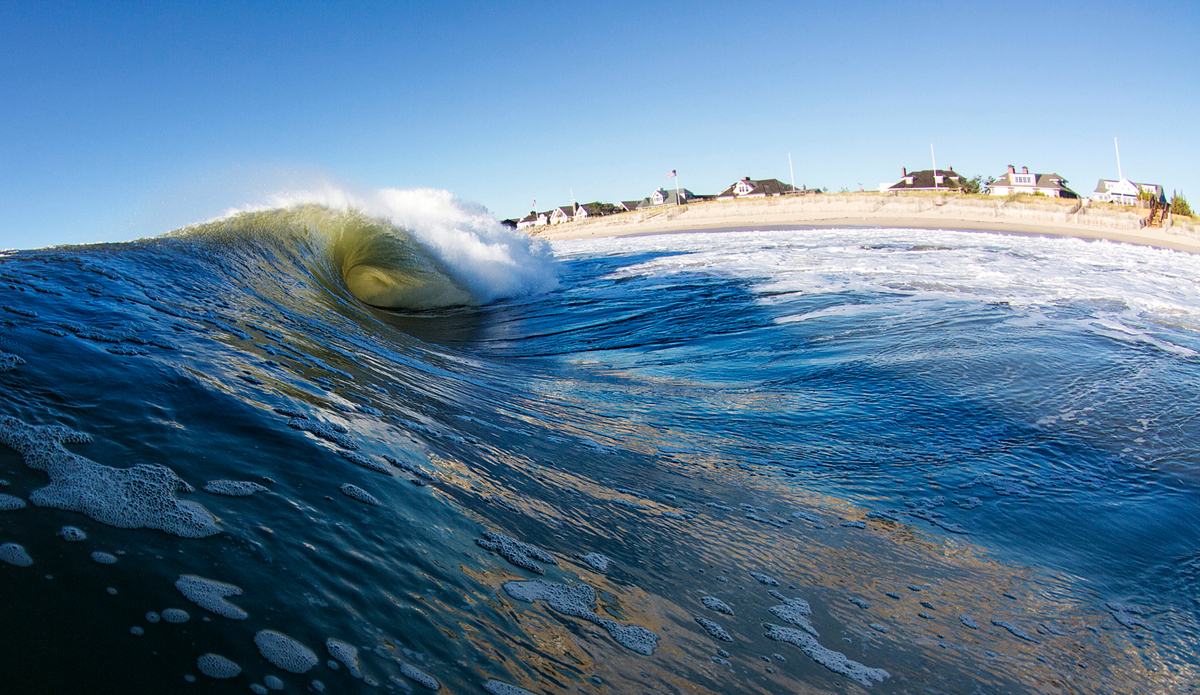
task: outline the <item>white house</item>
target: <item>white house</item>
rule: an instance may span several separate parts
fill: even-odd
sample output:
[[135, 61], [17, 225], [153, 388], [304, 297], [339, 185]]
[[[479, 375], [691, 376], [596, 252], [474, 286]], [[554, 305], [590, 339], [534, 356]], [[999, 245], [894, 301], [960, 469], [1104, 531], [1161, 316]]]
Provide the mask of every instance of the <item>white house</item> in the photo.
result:
[[535, 211], [531, 211], [531, 213], [526, 217], [517, 222], [517, 229], [523, 229], [536, 226], [544, 226], [549, 222], [546, 213], [538, 213]]
[[562, 223], [573, 221], [575, 214], [575, 205], [563, 206], [555, 208], [551, 213], [549, 220], [551, 225], [556, 225]]
[[1162, 186], [1154, 184], [1135, 183], [1124, 178], [1117, 180], [1100, 180], [1093, 194], [1093, 199], [1099, 202], [1107, 202], [1124, 205], [1136, 205], [1138, 198], [1139, 192], [1150, 194], [1156, 200], [1165, 201]]
[[1078, 194], [1065, 186], [1066, 180], [1056, 174], [1040, 174], [1030, 173], [1028, 167], [1023, 167], [1018, 173], [1013, 166], [1009, 165], [1005, 173], [989, 185], [988, 193], [997, 196], [1006, 196], [1018, 194], [1039, 194], [1051, 197], [1068, 198], [1079, 198]]

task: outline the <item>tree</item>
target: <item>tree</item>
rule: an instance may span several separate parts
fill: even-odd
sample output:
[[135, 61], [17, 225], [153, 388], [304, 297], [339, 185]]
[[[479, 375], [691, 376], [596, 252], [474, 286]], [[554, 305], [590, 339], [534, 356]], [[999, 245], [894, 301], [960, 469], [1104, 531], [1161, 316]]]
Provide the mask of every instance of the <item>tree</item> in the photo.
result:
[[1183, 194], [1174, 191], [1173, 193], [1170, 209], [1173, 215], [1185, 215], [1191, 217], [1193, 213]]
[[986, 181], [982, 175], [978, 175], [964, 181], [961, 188], [962, 192], [969, 194], [982, 194], [986, 193], [991, 184], [995, 182], [994, 177], [987, 177]]

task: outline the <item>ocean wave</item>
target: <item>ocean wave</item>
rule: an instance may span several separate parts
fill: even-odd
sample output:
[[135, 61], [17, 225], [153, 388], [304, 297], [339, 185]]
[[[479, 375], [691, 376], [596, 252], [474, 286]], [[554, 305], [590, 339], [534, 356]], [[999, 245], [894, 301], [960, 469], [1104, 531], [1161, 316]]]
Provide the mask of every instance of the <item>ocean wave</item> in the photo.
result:
[[387, 309], [424, 310], [489, 303], [502, 298], [543, 292], [556, 286], [556, 263], [547, 245], [501, 226], [484, 208], [459, 201], [447, 191], [429, 189], [407, 190], [386, 189], [359, 196], [333, 187], [314, 192], [300, 192], [277, 196], [267, 205], [229, 211], [226, 216], [171, 232], [165, 238], [218, 245], [227, 253], [248, 253], [281, 271], [309, 273], [336, 291], [344, 290], [364, 304]]

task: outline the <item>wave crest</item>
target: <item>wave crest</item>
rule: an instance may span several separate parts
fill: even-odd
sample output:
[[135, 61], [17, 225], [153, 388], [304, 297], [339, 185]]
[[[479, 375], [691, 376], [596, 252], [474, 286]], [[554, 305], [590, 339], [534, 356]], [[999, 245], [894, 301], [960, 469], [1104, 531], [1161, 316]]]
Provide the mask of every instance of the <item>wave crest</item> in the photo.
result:
[[547, 245], [500, 225], [485, 208], [460, 201], [447, 191], [431, 189], [404, 190], [386, 189], [360, 196], [332, 187], [317, 191], [308, 191], [276, 196], [269, 205], [232, 211], [220, 219], [181, 230], [172, 235], [232, 241], [275, 242], [292, 251], [308, 244], [303, 261], [321, 277], [334, 273], [340, 285], [361, 302], [381, 308], [419, 310], [488, 303], [498, 299], [545, 291], [557, 285], [556, 265]]

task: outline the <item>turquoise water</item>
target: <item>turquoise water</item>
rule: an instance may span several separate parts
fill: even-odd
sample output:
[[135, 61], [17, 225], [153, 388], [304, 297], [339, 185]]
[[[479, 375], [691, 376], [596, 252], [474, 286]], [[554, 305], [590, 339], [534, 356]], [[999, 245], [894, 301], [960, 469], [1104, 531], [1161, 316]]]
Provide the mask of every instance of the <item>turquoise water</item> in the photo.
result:
[[305, 207], [249, 214], [137, 243], [15, 252], [0, 256], [0, 531], [4, 692], [370, 691], [520, 692], [722, 692], [1187, 692], [1196, 690], [1200, 563], [1198, 408], [1200, 404], [1200, 260], [1178, 252], [1076, 240], [928, 230], [832, 229], [675, 235], [532, 245], [454, 204], [404, 220]]

